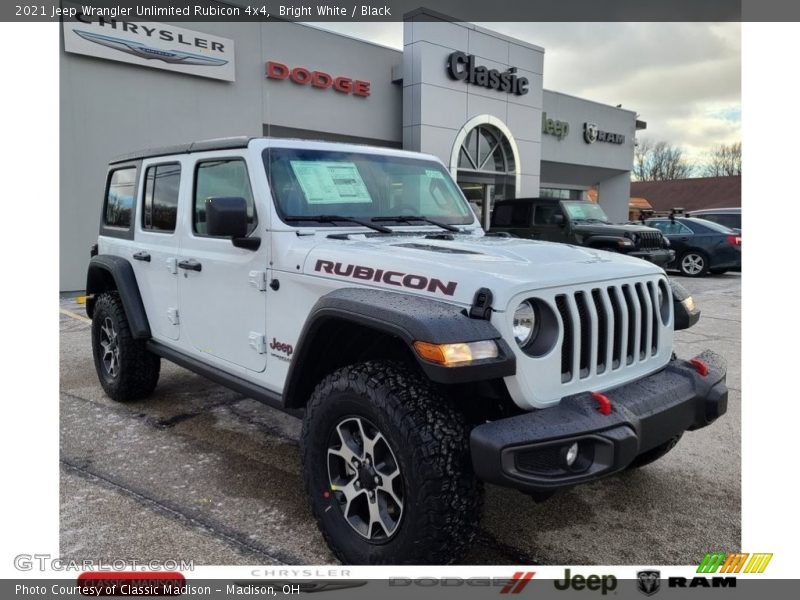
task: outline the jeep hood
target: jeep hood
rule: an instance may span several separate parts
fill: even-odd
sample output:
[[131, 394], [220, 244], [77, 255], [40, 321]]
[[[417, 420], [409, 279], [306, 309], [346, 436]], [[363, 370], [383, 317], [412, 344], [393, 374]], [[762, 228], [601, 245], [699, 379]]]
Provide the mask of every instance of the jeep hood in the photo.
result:
[[354, 234], [337, 238], [315, 236], [302, 262], [304, 274], [338, 280], [344, 284], [365, 285], [470, 305], [477, 290], [483, 286], [493, 292], [495, 309], [503, 311], [515, 294], [546, 288], [643, 276], [664, 273], [661, 269], [643, 260], [607, 252], [564, 244], [472, 234], [456, 234], [450, 239], [438, 239], [428, 231], [419, 235], [374, 235]]
[[573, 225], [572, 231], [585, 234], [616, 235], [624, 234], [626, 232], [632, 233], [653, 232], [658, 230], [652, 227], [635, 224], [616, 224], [610, 223], [606, 224], [596, 223], [578, 223]]

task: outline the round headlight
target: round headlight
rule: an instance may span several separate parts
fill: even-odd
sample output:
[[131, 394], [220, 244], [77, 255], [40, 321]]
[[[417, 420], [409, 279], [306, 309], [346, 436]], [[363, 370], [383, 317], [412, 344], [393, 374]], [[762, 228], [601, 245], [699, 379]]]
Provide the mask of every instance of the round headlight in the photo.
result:
[[526, 300], [521, 303], [515, 311], [513, 319], [513, 333], [516, 341], [520, 347], [526, 346], [530, 341], [535, 330], [536, 321], [536, 317], [534, 308], [530, 302]]

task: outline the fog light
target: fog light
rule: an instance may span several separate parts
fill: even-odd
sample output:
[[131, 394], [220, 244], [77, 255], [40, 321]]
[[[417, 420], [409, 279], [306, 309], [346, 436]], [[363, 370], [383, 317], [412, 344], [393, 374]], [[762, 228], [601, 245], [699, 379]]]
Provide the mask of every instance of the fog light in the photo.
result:
[[579, 446], [577, 442], [574, 442], [568, 449], [565, 456], [566, 467], [572, 467], [576, 460], [579, 454]]

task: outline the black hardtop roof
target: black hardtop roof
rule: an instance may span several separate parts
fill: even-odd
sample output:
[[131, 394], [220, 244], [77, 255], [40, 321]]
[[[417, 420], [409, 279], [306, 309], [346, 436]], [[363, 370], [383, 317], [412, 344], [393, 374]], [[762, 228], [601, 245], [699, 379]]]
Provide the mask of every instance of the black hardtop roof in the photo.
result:
[[110, 164], [114, 164], [155, 157], [188, 153], [242, 148], [246, 148], [251, 140], [256, 139], [256, 136], [239, 136], [233, 137], [211, 139], [169, 146], [145, 149], [132, 152], [116, 157], [110, 161]]

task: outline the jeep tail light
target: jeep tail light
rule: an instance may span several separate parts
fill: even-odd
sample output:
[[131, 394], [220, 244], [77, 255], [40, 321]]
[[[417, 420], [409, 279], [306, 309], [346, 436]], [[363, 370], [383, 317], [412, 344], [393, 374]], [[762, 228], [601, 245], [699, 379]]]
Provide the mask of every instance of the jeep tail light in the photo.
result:
[[496, 342], [489, 340], [465, 343], [437, 344], [419, 341], [414, 342], [414, 348], [420, 357], [430, 362], [448, 367], [464, 365], [479, 360], [497, 358], [500, 354]]
[[727, 237], [727, 241], [732, 245], [739, 247], [741, 247], [741, 236], [737, 235], [728, 235]]

